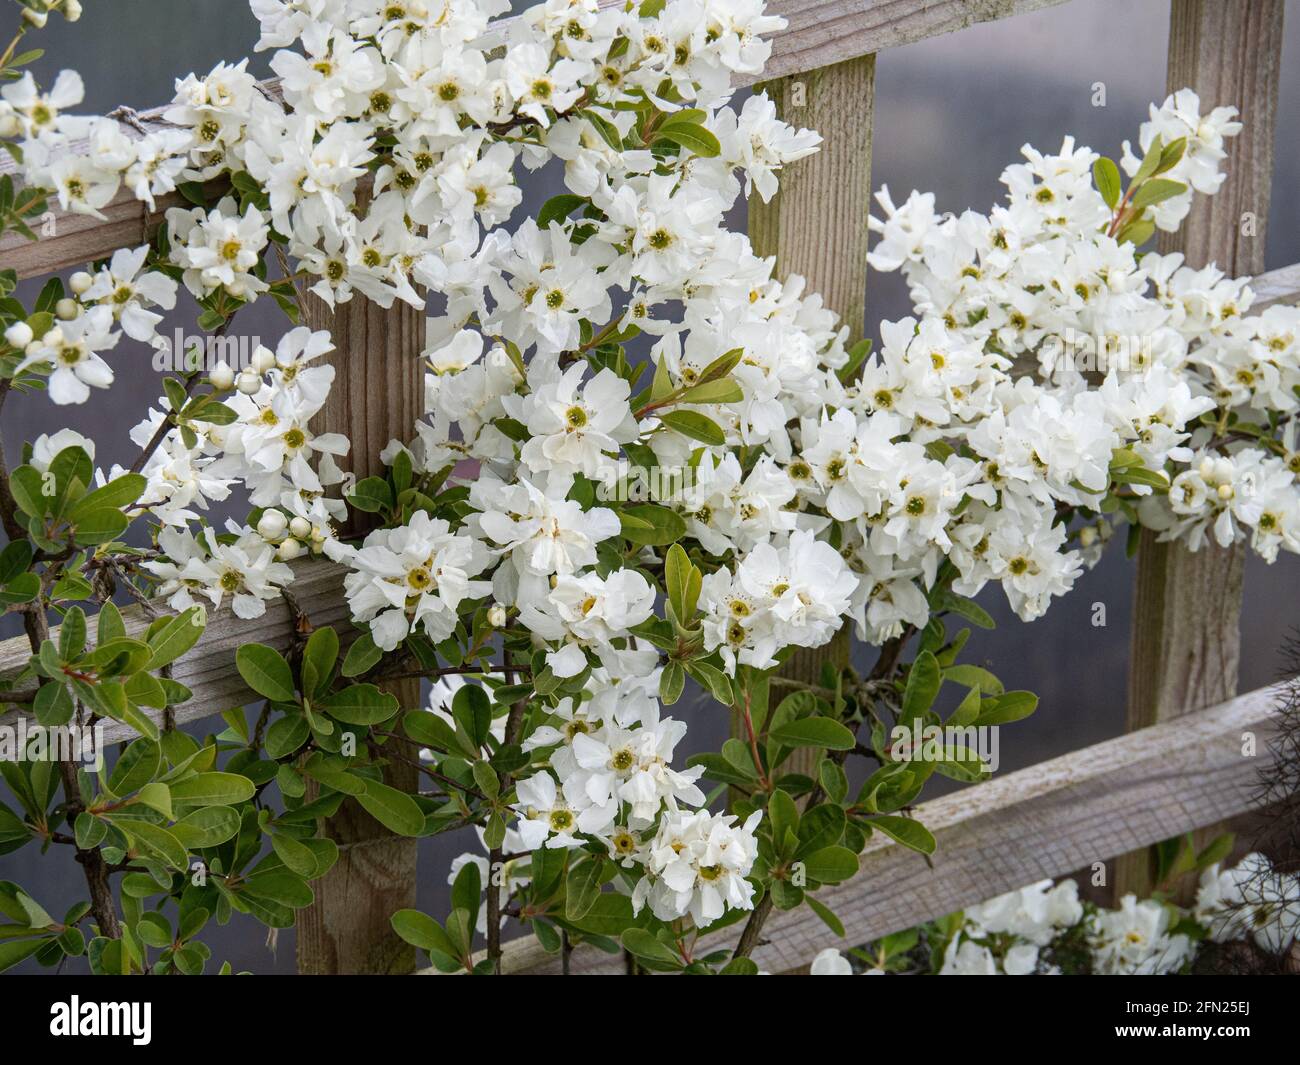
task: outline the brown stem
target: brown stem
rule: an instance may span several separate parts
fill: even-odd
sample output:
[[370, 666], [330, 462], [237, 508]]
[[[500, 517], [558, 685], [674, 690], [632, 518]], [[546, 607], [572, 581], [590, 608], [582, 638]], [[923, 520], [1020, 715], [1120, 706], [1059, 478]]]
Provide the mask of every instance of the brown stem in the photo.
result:
[[733, 953], [733, 959], [749, 957], [752, 952], [758, 944], [761, 929], [770, 913], [773, 905], [773, 898], [770, 890], [760, 901], [753, 911], [745, 926], [740, 939]]

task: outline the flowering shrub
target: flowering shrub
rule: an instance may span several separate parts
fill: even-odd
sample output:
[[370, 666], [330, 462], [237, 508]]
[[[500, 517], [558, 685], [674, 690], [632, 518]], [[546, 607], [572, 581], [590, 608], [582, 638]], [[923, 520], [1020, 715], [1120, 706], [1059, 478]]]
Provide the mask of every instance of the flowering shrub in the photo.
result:
[[[1249, 284], [1137, 249], [1216, 187], [1233, 114], [1180, 92], [1156, 109], [1118, 165], [1072, 143], [1007, 169], [1005, 205], [941, 220], [929, 196], [881, 200], [873, 265], [906, 272], [918, 317], [884, 324], [878, 353], [724, 222], [742, 192], [770, 199], [782, 168], [817, 150], [819, 135], [785, 124], [762, 94], [733, 107], [731, 77], [759, 73], [781, 22], [756, 0], [654, 0], [600, 9], [593, 0], [550, 0], [508, 20], [504, 2], [251, 1], [279, 86], [259, 86], [241, 61], [181, 80], [162, 127], [76, 116], [81, 80], [66, 70], [46, 93], [25, 73], [0, 89], [0, 130], [21, 166], [22, 184], [0, 180], [3, 223], [26, 234], [47, 203], [93, 216], [124, 190], [147, 204], [176, 191], [194, 206], [170, 209], [153, 242], [47, 284], [31, 309], [13, 298], [14, 272], [1, 278], [0, 398], [44, 387], [60, 406], [104, 395], [121, 339], [147, 344], [184, 287], [212, 335], [257, 298], [271, 296], [296, 325], [245, 365], [188, 366], [130, 434], [140, 452], [130, 466], [95, 467], [95, 443], [67, 429], [39, 436], [0, 484], [0, 589], [25, 620], [33, 658], [5, 693], [48, 728], [112, 718], [141, 734], [105, 774], [3, 765], [23, 815], [0, 809], [0, 848], [39, 840], [76, 847], [91, 899], [57, 922], [14, 887], [0, 963], [87, 952], [96, 971], [200, 971], [209, 957], [198, 933], [235, 910], [284, 928], [338, 854], [316, 825], [350, 797], [394, 832], [417, 837], [475, 825], [486, 853], [454, 864], [451, 917], [395, 913], [392, 926], [443, 970], [492, 971], [507, 917], [525, 923], [551, 951], [579, 941], [628, 951], [648, 970], [745, 972], [769, 911], [808, 904], [834, 930], [840, 924], [814, 892], [852, 876], [871, 832], [928, 853], [935, 841], [906, 811], [933, 772], [972, 781], [989, 774], [979, 758], [900, 759], [885, 740], [895, 723], [992, 728], [1030, 714], [1037, 700], [958, 658], [970, 630], [949, 634], [944, 618], [992, 624], [970, 597], [996, 581], [1022, 619], [1037, 618], [1098, 556], [1115, 520], [1156, 528], [1190, 546], [1247, 539], [1265, 559], [1297, 547], [1296, 310], [1276, 307], [1251, 317]], [[388, 474], [355, 482], [339, 467], [352, 442], [318, 425], [335, 374], [328, 332], [300, 325], [306, 299], [427, 305], [425, 416], [382, 452]], [[254, 724], [238, 709], [203, 743], [154, 722], [192, 694], [167, 674], [219, 606], [252, 621], [289, 590], [301, 555], [339, 562], [355, 632], [309, 626], [288, 655], [245, 641], [236, 665], [267, 706]], [[685, 723], [663, 715], [690, 679], [734, 716], [738, 738], [680, 764]], [[816, 685], [778, 679], [792, 653], [824, 645], [847, 623], [881, 653], [869, 674], [830, 668]], [[382, 781], [397, 738], [416, 742], [433, 791], [410, 795]], [[560, 170], [566, 191], [521, 219], [520, 172]], [[400, 705], [383, 683], [415, 674], [437, 679], [430, 711]], [[112, 601], [118, 592], [176, 611], [131, 629]], [[745, 921], [735, 951], [707, 951], [700, 935]], [[873, 765], [853, 796], [844, 764], [853, 755]], [[26, 2], [32, 24], [77, 4]], [[1072, 336], [1092, 338], [1091, 361], [1061, 355]], [[945, 719], [936, 705], [945, 682], [964, 692]], [[339, 534], [351, 515], [371, 530], [358, 539]], [[246, 520], [207, 520], [247, 500]], [[488, 958], [474, 958], [474, 928], [488, 936]], [[92, 648], [83, 602], [99, 604]], [[811, 772], [790, 769], [798, 750], [812, 753]]]
[[[864, 964], [863, 974], [878, 975], [894, 972], [936, 972], [940, 975], [1164, 975], [1190, 972], [1205, 944], [1249, 943], [1269, 955], [1284, 955], [1300, 934], [1300, 877], [1276, 872], [1266, 856], [1252, 852], [1228, 870], [1217, 861], [1203, 862], [1195, 905], [1184, 909], [1158, 896], [1139, 901], [1133, 894], [1124, 895], [1118, 908], [1108, 909], [1080, 900], [1075, 880], [1045, 880], [951, 915], [938, 922], [891, 935], [852, 955]], [[852, 975], [853, 963], [832, 947], [818, 953], [811, 966], [813, 975]]]

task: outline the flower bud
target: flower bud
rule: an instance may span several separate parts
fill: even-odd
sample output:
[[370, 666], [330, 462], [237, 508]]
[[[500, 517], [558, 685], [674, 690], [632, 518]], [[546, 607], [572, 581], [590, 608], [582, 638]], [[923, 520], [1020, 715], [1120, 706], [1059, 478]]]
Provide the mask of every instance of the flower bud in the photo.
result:
[[15, 322], [5, 330], [4, 336], [7, 343], [18, 349], [24, 349], [34, 340], [34, 335], [30, 326], [25, 322]]
[[93, 279], [91, 274], [85, 271], [77, 271], [72, 274], [69, 279], [68, 284], [69, 289], [77, 296], [81, 296], [90, 288], [93, 283]]
[[48, 20], [48, 14], [45, 12], [39, 12], [29, 8], [24, 8], [22, 18], [37, 29], [44, 28]]
[[75, 22], [79, 20], [83, 12], [83, 7], [80, 0], [63, 0], [63, 13], [66, 20], [70, 22]]
[[292, 538], [288, 538], [281, 543], [277, 549], [277, 556], [283, 561], [290, 561], [296, 558], [301, 554], [302, 548], [302, 544], [297, 540]]
[[264, 346], [260, 344], [253, 352], [251, 360], [251, 368], [260, 374], [266, 373], [276, 366], [274, 353]]
[[66, 297], [57, 301], [55, 305], [55, 314], [58, 319], [65, 321], [70, 321], [76, 319], [80, 313], [81, 309], [80, 304], [74, 299]]
[[213, 387], [219, 391], [226, 391], [232, 388], [236, 378], [235, 371], [225, 361], [219, 361], [213, 368], [209, 375], [209, 380]]
[[277, 541], [283, 536], [288, 523], [284, 513], [277, 509], [267, 509], [260, 518], [257, 525], [257, 533], [265, 539], [271, 541]]
[[495, 603], [489, 608], [488, 615], [488, 623], [495, 628], [501, 628], [506, 624], [507, 616], [506, 608], [501, 603]]
[[253, 395], [261, 388], [262, 382], [261, 378], [254, 370], [246, 369], [239, 373], [236, 383], [236, 386], [241, 393], [248, 395]]
[[54, 326], [41, 337], [41, 344], [45, 346], [56, 347], [61, 346], [64, 341], [64, 335], [62, 330], [59, 326]]
[[300, 516], [295, 516], [289, 523], [289, 530], [292, 536], [300, 539], [304, 539], [310, 536], [312, 528], [311, 523], [306, 519]]

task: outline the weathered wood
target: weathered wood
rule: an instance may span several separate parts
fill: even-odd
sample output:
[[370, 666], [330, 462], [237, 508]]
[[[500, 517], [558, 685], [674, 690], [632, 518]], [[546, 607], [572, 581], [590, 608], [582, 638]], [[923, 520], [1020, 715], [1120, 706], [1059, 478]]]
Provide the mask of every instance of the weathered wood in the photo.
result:
[[[323, 821], [324, 833], [340, 845], [338, 863], [314, 886], [316, 901], [301, 913], [296, 926], [298, 971], [303, 974], [394, 974], [411, 972], [415, 966], [415, 950], [396, 935], [389, 920], [395, 911], [416, 905], [417, 840], [395, 835], [348, 797], [336, 815]], [[397, 301], [387, 310], [358, 295], [332, 310], [315, 296], [308, 296], [307, 322], [314, 329], [329, 329], [335, 345], [327, 360], [337, 371], [325, 406], [312, 422], [314, 431], [343, 433], [351, 442], [350, 453], [338, 463], [358, 479], [386, 473], [379, 454], [392, 438], [410, 441], [423, 410], [423, 350], [426, 320], [424, 310]], [[389, 756], [383, 773], [386, 783], [409, 792], [418, 791], [417, 749], [409, 743], [393, 740], [375, 753]], [[381, 685], [408, 710], [420, 706], [420, 680], [404, 679]], [[373, 517], [354, 510], [344, 534], [363, 534]]]
[[[862, 853], [860, 872], [846, 883], [818, 891], [816, 897], [835, 912], [846, 928], [840, 940], [807, 907], [771, 914], [754, 959], [763, 969], [775, 972], [803, 965], [825, 947], [849, 948], [1046, 878], [1058, 877], [1125, 850], [1141, 847], [1252, 808], [1261, 768], [1271, 754], [1268, 741], [1274, 733], [1280, 688], [1269, 686], [1223, 704], [1093, 746], [921, 804], [914, 815], [934, 833], [938, 844], [931, 869], [921, 856], [877, 834]], [[506, 944], [503, 970], [513, 973], [554, 973], [559, 959], [545, 953], [530, 935]], [[573, 972], [621, 973], [622, 959], [580, 946], [570, 959]], [[731, 945], [739, 935], [739, 925], [708, 939], [708, 950]], [[1243, 756], [1243, 737], [1254, 734], [1256, 757]]]
[[[755, 195], [749, 198], [749, 232], [756, 254], [776, 257], [776, 275], [782, 279], [798, 274], [850, 328], [850, 343], [861, 338], [865, 323], [865, 296], [874, 94], [875, 55], [867, 55], [803, 74], [777, 79], [761, 86], [771, 97], [782, 120], [819, 131], [824, 141], [819, 152], [784, 169], [778, 192], [768, 204]], [[825, 646], [795, 653], [782, 670], [783, 677], [799, 683], [820, 684], [825, 664], [841, 669], [850, 663], [850, 643], [847, 625]], [[786, 766], [788, 772], [808, 773], [813, 766], [815, 751], [807, 749], [794, 752]], [[776, 680], [772, 694], [774, 700], [788, 693]], [[733, 734], [743, 738], [743, 724], [733, 720]]]
[[[197, 644], [173, 663], [173, 678], [193, 690], [193, 698], [173, 709], [173, 721], [179, 726], [261, 699], [244, 684], [235, 667], [235, 651], [252, 638], [285, 653], [293, 643], [294, 617], [284, 598], [269, 601], [264, 617], [251, 621], [234, 617], [228, 604], [208, 614], [206, 629]], [[335, 625], [345, 645], [350, 642], [349, 613], [341, 590], [344, 568], [321, 558], [292, 563], [296, 575], [290, 591], [306, 618], [315, 626]], [[30, 646], [26, 635], [0, 642], [0, 680], [11, 679], [25, 667], [30, 656]], [[121, 608], [128, 635], [135, 636], [147, 629], [150, 618], [137, 604]], [[104, 734], [108, 743], [132, 739], [138, 734], [130, 726], [107, 720]], [[0, 713], [0, 725], [12, 725], [20, 714], [29, 714], [29, 706]], [[164, 600], [158, 599], [151, 604], [157, 614], [171, 613]], [[145, 710], [155, 722], [162, 723], [161, 711]], [[57, 640], [59, 629], [56, 625], [50, 633]], [[4, 697], [0, 692], [0, 707], [7, 707]]]
[[[1282, 41], [1283, 7], [1281, 0], [1173, 0], [1171, 15], [1167, 84], [1171, 92], [1188, 85], [1198, 91], [1203, 112], [1220, 105], [1237, 105], [1244, 125], [1240, 135], [1227, 141], [1226, 180], [1215, 197], [1197, 197], [1191, 213], [1178, 234], [1161, 234], [1161, 252], [1182, 251], [1195, 268], [1213, 262], [1231, 276], [1262, 272], [1273, 165], [1273, 151]], [[1128, 692], [1128, 728], [1134, 729], [1181, 715], [1230, 697], [1237, 689], [1240, 652], [1239, 618], [1246, 547], [1242, 543], [1225, 550], [1214, 546], [1193, 554], [1181, 545], [1157, 543], [1155, 534], [1144, 530], [1138, 556]], [[1152, 886], [1153, 860], [1149, 851], [1122, 856], [1116, 863], [1113, 881], [1116, 898], [1129, 891], [1144, 895]]]
[[[775, 0], [768, 9], [789, 19], [787, 29], [773, 36], [773, 52], [763, 77], [769, 79], [805, 72], [954, 31], [979, 23], [1011, 17], [1058, 4], [1065, 0], [793, 0]], [[20, 278], [52, 273], [103, 257], [120, 247], [141, 244], [157, 223], [160, 213], [149, 214], [125, 191], [104, 209], [108, 222], [53, 211], [55, 235], [31, 244], [13, 232], [0, 235], [0, 264], [16, 270]], [[135, 116], [144, 129], [162, 128], [162, 107]], [[279, 98], [278, 83], [271, 79], [262, 86], [272, 98]], [[178, 196], [159, 201], [159, 212], [182, 202]], [[0, 174], [16, 168], [7, 155], [0, 159]], [[739, 77], [736, 83], [744, 85], [760, 79]], [[131, 126], [122, 125], [127, 136], [137, 133]], [[603, 7], [622, 0], [602, 0]]]

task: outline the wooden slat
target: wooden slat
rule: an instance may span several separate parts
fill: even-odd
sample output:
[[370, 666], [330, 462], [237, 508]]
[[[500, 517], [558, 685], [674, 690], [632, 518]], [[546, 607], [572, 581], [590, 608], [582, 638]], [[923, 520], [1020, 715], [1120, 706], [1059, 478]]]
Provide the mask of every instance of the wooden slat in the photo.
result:
[[[875, 55], [865, 55], [809, 72], [764, 82], [763, 88], [775, 103], [779, 117], [795, 126], [818, 130], [824, 140], [818, 153], [784, 169], [777, 192], [768, 204], [755, 194], [748, 199], [748, 228], [756, 255], [776, 257], [776, 277], [802, 276], [809, 292], [816, 292], [850, 329], [849, 344], [860, 339], [864, 331], [874, 103]], [[781, 677], [797, 682], [820, 684], [825, 664], [839, 670], [850, 664], [850, 627], [845, 625], [822, 647], [798, 650], [781, 669]], [[815, 751], [807, 748], [792, 755], [787, 771], [806, 774], [813, 769]], [[745, 738], [740, 716], [733, 714], [732, 735]]]
[[[807, 907], [771, 914], [753, 959], [765, 970], [776, 972], [806, 965], [819, 949], [847, 949], [1043, 879], [1057, 877], [1112, 856], [1250, 810], [1276, 720], [1280, 687], [1268, 687], [1169, 723], [1153, 726], [921, 804], [914, 815], [934, 833], [938, 844], [931, 869], [921, 856], [877, 835], [862, 853], [860, 873], [846, 883], [819, 891], [816, 896], [839, 916], [847, 933], [841, 941]], [[558, 959], [545, 953], [530, 936], [507, 943], [504, 961], [507, 973], [557, 973]], [[581, 947], [570, 958], [573, 972], [622, 973], [623, 959]], [[733, 945], [741, 926], [734, 926], [708, 941], [708, 950]], [[1243, 757], [1244, 735], [1255, 734], [1258, 757]]]
[[[416, 967], [415, 949], [394, 933], [390, 915], [416, 904], [418, 840], [396, 835], [364, 810], [354, 798], [347, 798], [334, 816], [320, 821], [321, 833], [339, 844], [339, 861], [313, 886], [315, 900], [296, 920], [297, 971], [304, 975], [367, 974], [408, 974]], [[379, 454], [394, 437], [409, 443], [423, 409], [423, 350], [426, 324], [425, 311], [398, 300], [387, 310], [358, 295], [332, 310], [316, 296], [307, 297], [306, 320], [310, 328], [329, 330], [336, 348], [326, 357], [336, 374], [325, 406], [312, 421], [313, 431], [343, 434], [352, 444], [339, 466], [359, 479], [387, 473]], [[386, 750], [402, 757], [389, 759], [383, 770], [384, 783], [408, 792], [418, 791], [417, 746], [394, 740]], [[420, 679], [401, 679], [382, 685], [407, 711], [421, 705]], [[376, 516], [353, 510], [342, 533], [358, 536], [377, 524]]]
[[[890, 48], [953, 32], [978, 23], [1001, 19], [1060, 4], [1065, 0], [817, 0], [775, 0], [768, 9], [789, 19], [788, 27], [773, 37], [773, 53], [761, 78], [770, 79], [805, 72]], [[117, 248], [142, 244], [167, 207], [184, 203], [178, 195], [162, 198], [152, 215], [125, 190], [104, 209], [108, 222], [53, 210], [55, 234], [31, 244], [12, 231], [0, 236], [0, 265], [16, 270], [20, 279], [77, 267], [109, 255]], [[138, 114], [137, 119], [146, 128], [162, 128], [162, 107]], [[269, 95], [279, 98], [278, 82], [271, 80], [262, 85]], [[0, 174], [16, 168], [6, 154], [0, 160]], [[736, 83], [746, 85], [760, 79], [740, 77]], [[135, 135], [131, 126], [123, 125], [124, 133]], [[603, 0], [604, 7], [622, 0]]]
[[[1215, 263], [1231, 277], [1262, 272], [1270, 200], [1283, 25], [1283, 0], [1175, 0], [1171, 8], [1167, 87], [1170, 93], [1186, 85], [1197, 90], [1203, 113], [1219, 105], [1236, 105], [1244, 128], [1227, 142], [1226, 179], [1216, 195], [1196, 197], [1191, 213], [1177, 233], [1160, 235], [1161, 252], [1182, 251], [1193, 268]], [[1225, 549], [1213, 543], [1194, 553], [1177, 543], [1160, 543], [1152, 530], [1143, 530], [1137, 567], [1128, 690], [1128, 728], [1136, 729], [1220, 702], [1237, 691], [1240, 651], [1239, 623], [1247, 546], [1242, 542]], [[1150, 853], [1125, 854], [1116, 864], [1112, 885], [1116, 898], [1131, 891], [1143, 896], [1150, 890], [1154, 865]], [[1254, 227], [1243, 225], [1246, 213], [1254, 215]]]
[[[265, 643], [284, 653], [291, 644], [294, 622], [289, 608], [283, 598], [268, 602], [265, 616], [252, 621], [235, 618], [227, 605], [209, 614], [207, 628], [197, 644], [174, 663], [173, 678], [194, 690], [193, 699], [173, 709], [175, 724], [190, 723], [233, 707], [260, 700], [243, 682], [235, 667], [235, 652], [240, 645], [252, 641]], [[346, 643], [349, 639], [349, 615], [342, 592], [343, 568], [320, 558], [294, 563], [297, 576], [290, 589], [295, 601], [315, 626], [335, 625]], [[11, 677], [25, 667], [31, 652], [26, 635], [0, 642], [0, 678]], [[146, 629], [150, 621], [137, 604], [122, 609], [128, 635], [135, 635]], [[138, 734], [128, 726], [112, 721], [105, 722], [105, 737], [110, 743], [133, 738]], [[0, 714], [0, 724], [12, 724], [25, 708]], [[169, 613], [164, 601], [156, 601], [160, 613]], [[161, 713], [150, 710], [150, 716], [161, 724]], [[0, 707], [7, 706], [0, 692]], [[51, 634], [57, 640], [58, 627]]]

